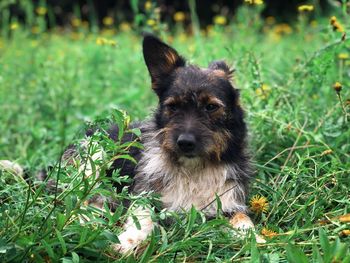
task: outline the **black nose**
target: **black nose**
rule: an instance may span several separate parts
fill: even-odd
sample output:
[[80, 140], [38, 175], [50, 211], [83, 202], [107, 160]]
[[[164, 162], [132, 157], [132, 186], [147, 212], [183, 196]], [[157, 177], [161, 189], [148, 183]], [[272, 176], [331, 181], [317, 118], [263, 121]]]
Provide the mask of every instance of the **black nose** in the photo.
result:
[[185, 133], [183, 134], [182, 134], [178, 137], [177, 142], [178, 147], [185, 153], [189, 153], [193, 151], [195, 148], [196, 144], [196, 140], [194, 135], [189, 133]]

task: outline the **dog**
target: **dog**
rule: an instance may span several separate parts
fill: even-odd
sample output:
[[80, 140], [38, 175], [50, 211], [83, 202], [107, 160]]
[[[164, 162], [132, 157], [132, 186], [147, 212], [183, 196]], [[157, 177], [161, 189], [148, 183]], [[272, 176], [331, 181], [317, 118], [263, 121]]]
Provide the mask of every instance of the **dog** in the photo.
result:
[[[120, 169], [120, 175], [129, 175], [133, 181], [129, 188], [131, 194], [150, 193], [159, 194], [163, 209], [176, 212], [187, 211], [193, 206], [210, 218], [215, 216], [218, 210], [217, 198], [220, 199], [222, 212], [230, 218], [230, 223], [234, 228], [243, 230], [254, 229], [254, 225], [247, 214], [246, 198], [248, 194], [249, 182], [253, 175], [247, 150], [247, 129], [244, 119], [244, 113], [239, 100], [239, 92], [231, 82], [233, 70], [223, 61], [213, 61], [206, 69], [186, 63], [185, 59], [173, 48], [151, 34], [145, 34], [143, 40], [143, 55], [151, 80], [151, 86], [159, 101], [157, 108], [150, 119], [133, 125], [141, 130], [140, 140], [144, 147], [143, 149], [132, 147], [129, 154], [138, 162], [116, 160], [107, 173], [111, 174], [116, 169]], [[151, 207], [141, 207], [132, 208], [132, 217], [128, 218], [123, 231], [118, 237], [120, 243], [112, 245], [113, 249], [124, 254], [134, 251], [152, 232], [155, 226], [151, 216]], [[74, 147], [66, 150], [62, 158], [69, 162], [78, 155]], [[110, 138], [117, 140], [118, 127], [114, 125], [109, 130]], [[93, 198], [89, 203], [101, 208], [105, 199]], [[103, 157], [103, 149], [92, 156], [93, 161]], [[93, 169], [85, 164], [85, 174], [91, 175]], [[127, 134], [122, 140], [127, 141], [134, 139], [133, 135]], [[256, 236], [257, 242], [265, 242], [261, 237]], [[86, 136], [91, 136], [95, 131], [88, 131]], [[134, 222], [133, 218], [137, 218], [138, 224]], [[120, 185], [116, 188], [121, 189], [124, 185]]]

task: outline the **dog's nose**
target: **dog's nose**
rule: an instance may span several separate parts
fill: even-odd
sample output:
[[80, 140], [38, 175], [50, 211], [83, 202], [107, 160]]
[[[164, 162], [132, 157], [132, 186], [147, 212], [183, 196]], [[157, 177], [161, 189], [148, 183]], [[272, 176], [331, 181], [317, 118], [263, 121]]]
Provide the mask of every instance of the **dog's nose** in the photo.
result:
[[177, 142], [178, 147], [185, 153], [189, 153], [193, 151], [195, 149], [196, 143], [196, 139], [194, 135], [189, 133], [185, 133], [183, 134], [182, 134], [178, 137]]

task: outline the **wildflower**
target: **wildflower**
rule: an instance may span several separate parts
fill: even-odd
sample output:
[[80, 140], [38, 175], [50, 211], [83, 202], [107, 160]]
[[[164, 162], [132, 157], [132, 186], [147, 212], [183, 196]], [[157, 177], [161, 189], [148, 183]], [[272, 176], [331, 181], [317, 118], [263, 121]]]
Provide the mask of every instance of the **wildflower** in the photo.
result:
[[79, 27], [81, 24], [81, 20], [78, 18], [73, 18], [71, 21], [72, 26], [75, 27]]
[[104, 17], [102, 21], [105, 26], [109, 26], [113, 25], [114, 21], [115, 20], [111, 17]]
[[274, 27], [274, 31], [275, 33], [281, 35], [290, 34], [294, 31], [293, 30], [290, 25], [289, 25], [285, 23], [280, 23], [282, 24], [279, 24]]
[[321, 156], [332, 154], [334, 152], [330, 149], [328, 149], [324, 151], [321, 153]]
[[40, 33], [40, 28], [38, 26], [34, 26], [31, 28], [31, 32], [34, 34], [36, 34]]
[[346, 229], [344, 230], [342, 230], [340, 234], [344, 236], [350, 236], [350, 230]]
[[225, 16], [219, 15], [217, 16], [215, 16], [213, 20], [214, 24], [219, 25], [225, 25], [227, 22], [227, 20]]
[[156, 25], [156, 21], [153, 19], [148, 19], [146, 22], [148, 26], [152, 26], [151, 27]]
[[338, 56], [339, 59], [341, 60], [345, 60], [349, 58], [349, 55], [346, 53], [340, 53]]
[[255, 94], [256, 92], [256, 95], [262, 99], [267, 99], [267, 98], [271, 91], [271, 88], [266, 84], [262, 84], [260, 88], [256, 89]]
[[35, 9], [37, 10], [35, 10], [38, 15], [42, 16], [46, 15], [47, 11], [47, 8], [42, 6], [40, 6]]
[[183, 22], [185, 19], [185, 13], [181, 11], [179, 11], [175, 13], [173, 17], [174, 21], [179, 22]]
[[245, 0], [246, 3], [253, 5], [260, 5], [264, 4], [264, 1], [262, 0]]
[[96, 40], [96, 44], [99, 45], [105, 45], [116, 46], [117, 43], [115, 43], [117, 42], [113, 40], [109, 40], [105, 38], [99, 37]]
[[12, 23], [10, 26], [11, 31], [12, 30], [16, 30], [19, 26], [18, 23]]
[[333, 86], [333, 89], [338, 93], [340, 93], [341, 89], [342, 91], [342, 86], [340, 82], [336, 82]]
[[144, 5], [145, 10], [147, 10], [147, 11], [151, 9], [152, 8], [152, 4], [151, 1], [146, 1]]
[[277, 236], [278, 234], [274, 231], [264, 227], [261, 231], [261, 233], [263, 236], [271, 238]]
[[250, 201], [251, 210], [256, 214], [263, 213], [267, 212], [267, 211], [269, 207], [268, 201], [267, 201], [266, 197], [258, 195], [255, 195]]
[[339, 216], [339, 221], [345, 223], [349, 223], [350, 221], [350, 213], [347, 214]]
[[272, 25], [275, 24], [276, 20], [275, 17], [271, 16], [269, 16], [266, 18], [266, 22], [268, 25]]
[[314, 10], [314, 6], [312, 5], [302, 5], [298, 7], [298, 11], [301, 12], [310, 12]]
[[119, 28], [120, 30], [125, 32], [126, 31], [130, 31], [131, 29], [131, 25], [127, 22], [122, 22], [119, 26]]
[[333, 30], [333, 31], [344, 32], [344, 28], [341, 24], [341, 23], [338, 22], [336, 17], [334, 16], [333, 15], [330, 19], [330, 25], [332, 26]]

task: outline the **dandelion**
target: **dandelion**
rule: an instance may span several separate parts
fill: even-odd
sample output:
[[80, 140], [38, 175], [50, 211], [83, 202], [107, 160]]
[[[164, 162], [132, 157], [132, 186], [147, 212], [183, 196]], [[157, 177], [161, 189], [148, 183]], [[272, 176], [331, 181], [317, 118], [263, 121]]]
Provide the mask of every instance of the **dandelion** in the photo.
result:
[[152, 8], [152, 4], [151, 1], [146, 1], [144, 5], [145, 10], [147, 10], [147, 11], [151, 9]]
[[261, 234], [266, 237], [271, 238], [277, 236], [278, 234], [274, 231], [265, 227], [261, 230]]
[[115, 20], [111, 17], [107, 16], [108, 17], [104, 17], [102, 21], [102, 22], [105, 26], [109, 26], [113, 25], [114, 21]]
[[342, 230], [340, 234], [343, 236], [350, 236], [350, 230], [346, 229], [344, 230]]
[[37, 10], [35, 10], [38, 15], [42, 16], [46, 15], [47, 11], [47, 8], [42, 6], [40, 6], [35, 9]]
[[338, 56], [339, 59], [342, 60], [347, 60], [349, 57], [350, 56], [346, 53], [340, 53]]
[[349, 223], [350, 221], [350, 213], [347, 214], [339, 216], [339, 221], [345, 223]]
[[75, 27], [79, 27], [81, 24], [81, 20], [78, 18], [73, 18], [71, 21], [72, 26]]
[[330, 149], [328, 149], [324, 151], [321, 153], [321, 157], [322, 156], [328, 155], [333, 153], [334, 152]]
[[310, 12], [314, 10], [314, 6], [312, 5], [302, 5], [298, 7], [298, 11], [301, 12]]
[[256, 95], [262, 99], [267, 99], [267, 98], [271, 91], [271, 88], [266, 84], [262, 84], [260, 88], [256, 89], [255, 94], [256, 92]]
[[99, 37], [96, 40], [96, 44], [101, 46], [103, 45], [116, 46], [117, 44], [117, 42], [113, 40], [109, 40], [105, 38]]
[[255, 195], [250, 201], [251, 210], [255, 213], [258, 214], [262, 213], [266, 213], [269, 207], [269, 204], [266, 197], [258, 195]]
[[36, 34], [40, 33], [40, 28], [38, 26], [34, 26], [31, 28], [31, 32], [34, 34]]
[[156, 21], [153, 19], [148, 19], [146, 22], [148, 26], [152, 26], [151, 27], [156, 25]]
[[214, 24], [219, 25], [224, 25], [228, 22], [227, 21], [226, 17], [221, 15], [216, 15], [218, 16], [215, 16], [213, 20]]
[[330, 24], [332, 27], [333, 31], [342, 32], [344, 32], [344, 28], [341, 24], [341, 22], [340, 24], [335, 16], [332, 16], [330, 19]]
[[289, 25], [285, 23], [280, 23], [282, 24], [279, 24], [274, 27], [274, 31], [276, 34], [283, 35], [291, 34], [293, 31], [293, 30], [290, 25]]
[[253, 5], [260, 5], [264, 4], [264, 1], [262, 0], [245, 0], [245, 4], [246, 3]]
[[338, 93], [340, 93], [341, 89], [342, 91], [342, 86], [340, 82], [336, 82], [333, 86], [333, 89]]
[[275, 17], [271, 16], [269, 16], [266, 18], [266, 22], [268, 25], [272, 25], [275, 24], [276, 20]]
[[174, 21], [179, 22], [183, 22], [185, 19], [185, 13], [181, 11], [179, 11], [175, 13], [173, 17]]
[[127, 22], [123, 22], [119, 25], [119, 29], [122, 31], [127, 32], [125, 31], [130, 31], [131, 29], [131, 25]]
[[16, 30], [19, 26], [18, 23], [12, 23], [10, 26], [11, 31], [12, 30]]

